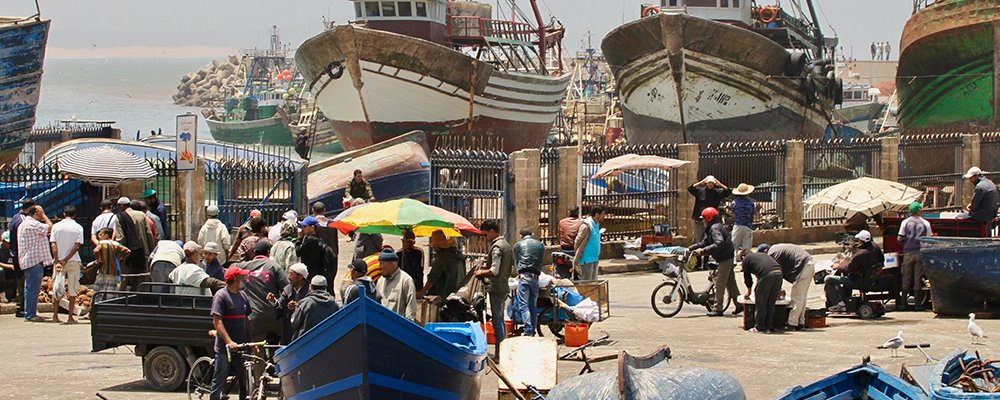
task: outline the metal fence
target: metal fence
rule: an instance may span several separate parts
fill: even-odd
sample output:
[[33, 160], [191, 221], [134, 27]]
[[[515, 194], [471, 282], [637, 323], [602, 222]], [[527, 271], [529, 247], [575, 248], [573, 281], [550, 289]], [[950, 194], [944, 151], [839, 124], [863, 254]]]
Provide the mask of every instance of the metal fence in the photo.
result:
[[679, 151], [676, 144], [658, 144], [658, 145], [624, 146], [611, 148], [595, 147], [584, 148], [582, 164], [583, 193], [581, 214], [587, 214], [591, 206], [604, 205], [607, 214], [601, 228], [606, 229], [602, 237], [612, 240], [631, 238], [652, 234], [654, 225], [667, 224], [674, 235], [679, 222], [677, 202], [679, 182], [677, 173], [658, 170], [647, 170], [627, 171], [613, 178], [591, 180], [590, 178], [604, 162], [609, 159], [627, 154], [653, 155], [677, 159]]
[[243, 224], [249, 217], [251, 210], [259, 210], [263, 219], [271, 223], [281, 220], [281, 215], [291, 209], [297, 209], [297, 196], [301, 196], [302, 191], [295, 188], [300, 185], [304, 186], [304, 181], [299, 177], [298, 170], [292, 162], [287, 161], [235, 158], [206, 163], [205, 168], [206, 190], [206, 205], [217, 205], [220, 211], [219, 219], [228, 226], [234, 227]]
[[[808, 140], [804, 142], [803, 200], [818, 193], [829, 186], [861, 177], [879, 177], [882, 145], [878, 138], [870, 137], [858, 137], [860, 138], [824, 140]], [[803, 226], [813, 226], [844, 224], [844, 215], [836, 212], [831, 207], [817, 207], [803, 215]]]
[[153, 159], [147, 158], [147, 161], [156, 172], [156, 177], [144, 183], [144, 189], [152, 189], [156, 191], [157, 198], [165, 207], [167, 217], [167, 221], [161, 221], [163, 227], [166, 233], [165, 237], [170, 238], [183, 238], [182, 227], [179, 226], [179, 216], [174, 204], [175, 197], [181, 195], [176, 186], [177, 180], [177, 169], [176, 160], [171, 158], [163, 159]]
[[[923, 201], [929, 210], [945, 210], [960, 207], [962, 203], [962, 182], [961, 177], [965, 168], [962, 164], [964, 147], [961, 133], [901, 135], [899, 147], [899, 173], [898, 182], [923, 190], [925, 194]], [[980, 154], [989, 154], [983, 148]]]
[[1000, 150], [1000, 132], [980, 133], [981, 140], [980, 145], [980, 167], [985, 173], [985, 175], [995, 183], [1000, 179]]
[[541, 150], [540, 158], [541, 162], [541, 170], [539, 206], [539, 239], [544, 243], [551, 245], [558, 244], [558, 222], [565, 210], [557, 210], [556, 206], [559, 196], [558, 189], [558, 182], [559, 154], [557, 148], [547, 147]]
[[[431, 153], [431, 176], [430, 199], [431, 204], [459, 214], [477, 226], [484, 220], [495, 220], [508, 238], [514, 238], [508, 228], [508, 211], [512, 208], [508, 196], [508, 188], [510, 180], [508, 155], [499, 151], [439, 149]], [[485, 258], [489, 245], [481, 236], [470, 236], [464, 245], [464, 252], [467, 256], [475, 258]]]
[[[701, 146], [699, 157], [699, 177], [712, 175], [731, 189], [736, 189], [740, 182], [755, 186], [755, 190], [749, 197], [755, 201], [757, 211], [754, 217], [754, 229], [771, 229], [783, 227], [784, 223], [786, 171], [785, 164], [787, 149], [785, 143], [780, 141], [752, 142], [711, 144]], [[722, 211], [726, 216], [726, 221], [730, 223], [735, 219], [730, 206], [731, 199], [721, 205]]]

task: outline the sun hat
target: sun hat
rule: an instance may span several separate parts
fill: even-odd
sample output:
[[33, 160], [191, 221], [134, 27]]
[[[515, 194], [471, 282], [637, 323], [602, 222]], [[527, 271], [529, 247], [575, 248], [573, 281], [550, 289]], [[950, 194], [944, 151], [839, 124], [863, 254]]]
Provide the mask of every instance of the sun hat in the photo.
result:
[[754, 185], [750, 185], [745, 183], [740, 183], [737, 187], [732, 193], [739, 196], [748, 195], [752, 193], [755, 189]]

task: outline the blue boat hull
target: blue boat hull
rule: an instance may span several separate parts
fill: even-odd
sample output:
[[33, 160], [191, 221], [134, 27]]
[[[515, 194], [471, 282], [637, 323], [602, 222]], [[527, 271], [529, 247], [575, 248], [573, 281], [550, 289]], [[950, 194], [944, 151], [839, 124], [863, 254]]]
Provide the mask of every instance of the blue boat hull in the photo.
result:
[[863, 364], [805, 386], [798, 386], [791, 389], [781, 396], [778, 400], [863, 399], [926, 400], [926, 396], [920, 389], [907, 383], [901, 379], [874, 365]]
[[0, 21], [0, 76], [0, 164], [10, 163], [16, 159], [35, 123], [36, 108], [39, 98], [43, 64], [50, 22], [49, 20], [31, 19], [15, 23], [5, 18]]
[[486, 346], [485, 335], [477, 324], [466, 323], [444, 324], [429, 324], [425, 329], [387, 309], [377, 302], [365, 297], [351, 303], [275, 354], [274, 358], [285, 397], [291, 400], [317, 399], [475, 399], [479, 397], [481, 375], [485, 368]]
[[[378, 194], [377, 201], [385, 201], [403, 198], [409, 198], [427, 202], [429, 197], [430, 177], [430, 168], [424, 168], [416, 170], [387, 176], [373, 178], [369, 180], [373, 192]], [[310, 204], [319, 201], [323, 202], [327, 207], [328, 213], [335, 214], [343, 211], [343, 200], [346, 188], [342, 187], [309, 199]]]
[[921, 239], [921, 252], [926, 276], [931, 283], [931, 292], [934, 312], [938, 314], [964, 316], [971, 312], [986, 311], [1000, 311], [1000, 239], [973, 238], [932, 237]]
[[[935, 367], [931, 375], [930, 390], [930, 394], [929, 398], [932, 400], [977, 400], [996, 399], [1000, 398], [1000, 394], [992, 393], [965, 393], [960, 389], [948, 385], [947, 382], [955, 381], [961, 376], [963, 371], [959, 360], [963, 360], [967, 365], [976, 358], [967, 354], [964, 350], [958, 349], [940, 361]], [[994, 366], [990, 366], [994, 374], [1000, 373], [1000, 370]]]

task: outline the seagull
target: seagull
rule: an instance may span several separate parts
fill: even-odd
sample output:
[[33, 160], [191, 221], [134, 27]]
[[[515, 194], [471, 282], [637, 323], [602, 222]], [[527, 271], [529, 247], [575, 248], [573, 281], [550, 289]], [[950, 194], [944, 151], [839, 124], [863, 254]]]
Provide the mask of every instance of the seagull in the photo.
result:
[[984, 331], [975, 321], [975, 314], [970, 312], [969, 316], [968, 327], [968, 331], [972, 339], [972, 344], [980, 344], [979, 339], [983, 338], [987, 338]]
[[897, 357], [897, 350], [903, 346], [903, 334], [902, 330], [899, 330], [897, 336], [890, 339], [880, 346], [876, 347], [879, 349], [890, 349], [893, 358]]

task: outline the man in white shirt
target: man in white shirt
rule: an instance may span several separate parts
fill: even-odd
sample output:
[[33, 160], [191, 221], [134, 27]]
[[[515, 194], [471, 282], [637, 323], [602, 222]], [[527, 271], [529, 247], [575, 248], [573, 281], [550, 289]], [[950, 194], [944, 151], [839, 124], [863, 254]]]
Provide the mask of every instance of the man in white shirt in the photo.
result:
[[181, 285], [173, 288], [175, 294], [194, 295], [209, 295], [208, 289], [215, 287], [226, 287], [226, 282], [210, 277], [201, 266], [202, 255], [201, 257], [202, 247], [193, 241], [188, 241], [183, 247], [185, 258], [184, 262], [170, 272], [167, 278], [173, 283]]
[[[80, 287], [81, 259], [79, 255], [79, 249], [84, 239], [84, 230], [74, 219], [76, 215], [76, 209], [72, 206], [66, 206], [63, 212], [63, 219], [53, 225], [50, 237], [52, 252], [55, 257], [55, 263], [54, 274], [65, 273], [67, 285], [67, 299], [69, 303], [67, 324], [73, 324], [78, 322], [73, 316], [76, 295]], [[58, 315], [58, 305], [53, 312], [53, 322], [60, 322]]]
[[95, 246], [99, 243], [97, 236], [98, 231], [103, 228], [109, 228], [114, 229], [117, 218], [115, 214], [112, 210], [113, 204], [111, 200], [105, 198], [100, 204], [101, 214], [95, 218], [91, 226], [91, 240]]

